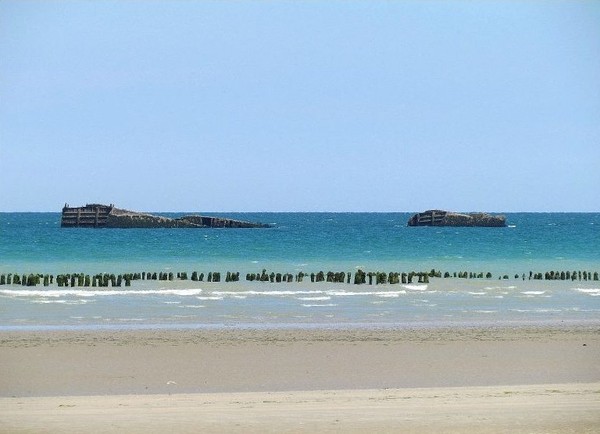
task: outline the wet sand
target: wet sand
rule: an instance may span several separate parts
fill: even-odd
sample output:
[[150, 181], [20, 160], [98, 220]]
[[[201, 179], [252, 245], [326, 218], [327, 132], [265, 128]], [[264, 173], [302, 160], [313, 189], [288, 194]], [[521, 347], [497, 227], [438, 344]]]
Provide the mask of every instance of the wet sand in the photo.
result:
[[171, 428], [178, 432], [340, 431], [345, 432], [384, 431], [504, 432], [593, 432], [600, 424], [600, 330], [596, 327], [517, 328], [463, 328], [399, 330], [384, 329], [296, 330], [191, 330], [16, 332], [0, 332], [0, 432], [32, 431], [37, 432], [158, 432]]

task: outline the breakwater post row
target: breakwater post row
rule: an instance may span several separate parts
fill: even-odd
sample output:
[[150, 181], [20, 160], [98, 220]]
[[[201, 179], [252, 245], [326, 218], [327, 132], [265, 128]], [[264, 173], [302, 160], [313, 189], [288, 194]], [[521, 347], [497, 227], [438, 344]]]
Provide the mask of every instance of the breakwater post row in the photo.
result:
[[[427, 272], [418, 271], [404, 272], [366, 272], [358, 269], [352, 276], [352, 272], [324, 272], [310, 273], [300, 272], [296, 274], [268, 272], [264, 269], [257, 273], [247, 273], [245, 279], [250, 282], [289, 283], [296, 282], [301, 283], [309, 279], [311, 283], [325, 282], [329, 283], [364, 284], [412, 284], [415, 280], [419, 283], [429, 283], [431, 278], [485, 279], [489, 280], [495, 277], [489, 272], [443, 272], [433, 269]], [[131, 282], [137, 280], [153, 280], [163, 281], [186, 280], [201, 282], [221, 282], [221, 272], [210, 271], [206, 274], [193, 271], [189, 280], [187, 272], [150, 272], [115, 274], [103, 273], [92, 275], [82, 273], [68, 274], [20, 274], [16, 273], [0, 274], [0, 285], [11, 285], [34, 286], [41, 284], [48, 286], [55, 284], [59, 287], [112, 287], [131, 286]], [[515, 274], [514, 279], [530, 280], [599, 281], [599, 273], [595, 272], [574, 270], [570, 271], [529, 272], [529, 274]], [[240, 272], [227, 271], [225, 275], [224, 282], [238, 282], [240, 278]], [[510, 275], [504, 274], [497, 277], [502, 280], [508, 280]]]

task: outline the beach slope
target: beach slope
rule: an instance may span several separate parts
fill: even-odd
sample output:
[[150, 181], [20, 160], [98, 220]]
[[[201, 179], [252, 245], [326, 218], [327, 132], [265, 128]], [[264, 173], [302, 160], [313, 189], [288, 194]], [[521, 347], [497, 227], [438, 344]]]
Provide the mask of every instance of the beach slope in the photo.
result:
[[178, 432], [432, 432], [594, 432], [600, 424], [600, 333], [593, 327], [568, 328], [436, 329], [394, 330], [238, 330], [1, 332], [0, 337], [0, 432], [163, 432], [168, 429]]

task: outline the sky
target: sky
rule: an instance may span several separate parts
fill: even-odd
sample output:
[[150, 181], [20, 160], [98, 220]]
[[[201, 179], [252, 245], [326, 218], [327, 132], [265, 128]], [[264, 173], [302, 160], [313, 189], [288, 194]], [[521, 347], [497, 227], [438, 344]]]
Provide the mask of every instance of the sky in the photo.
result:
[[0, 211], [58, 211], [66, 204], [105, 203], [140, 211], [250, 212], [255, 211], [418, 211], [429, 209], [501, 212], [600, 211], [600, 2], [596, 1], [159, 1], [0, 1]]

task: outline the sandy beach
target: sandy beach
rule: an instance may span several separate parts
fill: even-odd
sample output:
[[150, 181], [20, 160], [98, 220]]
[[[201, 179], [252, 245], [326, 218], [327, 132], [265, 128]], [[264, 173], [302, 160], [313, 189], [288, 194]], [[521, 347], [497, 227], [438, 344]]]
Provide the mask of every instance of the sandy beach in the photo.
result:
[[446, 432], [594, 432], [600, 427], [600, 334], [597, 327], [449, 328], [401, 330], [383, 329], [297, 330], [186, 330], [8, 332], [0, 333], [0, 432], [164, 432], [167, 428], [179, 432], [366, 432], [425, 432], [436, 430]]

